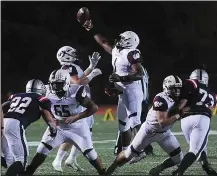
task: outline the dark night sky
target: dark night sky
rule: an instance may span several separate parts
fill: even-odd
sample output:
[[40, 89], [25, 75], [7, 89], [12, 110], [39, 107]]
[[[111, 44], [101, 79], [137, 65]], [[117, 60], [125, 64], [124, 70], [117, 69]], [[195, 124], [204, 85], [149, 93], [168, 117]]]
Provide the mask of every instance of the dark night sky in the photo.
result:
[[[139, 48], [141, 50], [143, 58], [143, 64], [147, 69], [150, 75], [150, 86], [152, 95], [161, 90], [162, 79], [169, 74], [177, 74], [184, 79], [197, 67], [202, 64], [206, 64], [208, 72], [210, 73], [212, 87], [217, 91], [217, 84], [213, 81], [217, 79], [216, 59], [217, 57], [217, 2], [156, 2], [54, 2], [5, 2], [1, 2], [2, 22], [2, 79], [2, 96], [9, 91], [16, 92], [24, 91], [26, 82], [30, 79], [34, 78], [38, 78], [46, 82], [51, 71], [60, 67], [56, 58], [56, 52], [61, 46], [68, 45], [77, 48], [80, 52], [80, 56], [83, 60], [82, 65], [84, 69], [88, 66], [88, 55], [95, 51], [99, 51], [103, 57], [98, 66], [103, 70], [103, 75], [95, 79], [92, 84], [93, 99], [99, 103], [114, 103], [117, 99], [108, 98], [103, 91], [108, 81], [108, 75], [112, 72], [111, 61], [111, 56], [103, 51], [89, 34], [80, 25], [76, 20], [76, 13], [79, 8], [85, 6], [89, 8], [95, 25], [109, 40], [112, 44], [116, 35], [127, 30], [134, 30], [139, 36], [141, 42]], [[97, 84], [100, 81], [101, 85]]]

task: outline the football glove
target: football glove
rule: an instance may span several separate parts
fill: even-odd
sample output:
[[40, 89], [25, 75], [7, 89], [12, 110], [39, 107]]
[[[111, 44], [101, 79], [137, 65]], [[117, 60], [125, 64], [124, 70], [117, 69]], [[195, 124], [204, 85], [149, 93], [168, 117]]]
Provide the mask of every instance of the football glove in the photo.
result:
[[98, 52], [94, 52], [91, 57], [90, 55], [89, 58], [90, 64], [88, 68], [93, 70], [96, 66], [98, 63], [98, 62], [101, 58], [100, 54]]
[[57, 128], [55, 124], [51, 123], [49, 123], [49, 125], [50, 137], [55, 138], [57, 134]]

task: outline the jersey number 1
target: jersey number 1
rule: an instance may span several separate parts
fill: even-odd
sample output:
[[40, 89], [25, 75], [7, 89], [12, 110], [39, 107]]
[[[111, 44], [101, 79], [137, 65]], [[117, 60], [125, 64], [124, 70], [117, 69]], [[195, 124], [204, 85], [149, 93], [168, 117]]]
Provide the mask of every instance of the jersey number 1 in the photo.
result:
[[15, 99], [14, 97], [10, 106], [10, 110], [9, 108], [8, 112], [16, 112], [22, 114], [27, 110], [24, 108], [28, 107], [32, 100], [30, 97], [25, 97], [21, 99], [21, 97], [15, 97]]

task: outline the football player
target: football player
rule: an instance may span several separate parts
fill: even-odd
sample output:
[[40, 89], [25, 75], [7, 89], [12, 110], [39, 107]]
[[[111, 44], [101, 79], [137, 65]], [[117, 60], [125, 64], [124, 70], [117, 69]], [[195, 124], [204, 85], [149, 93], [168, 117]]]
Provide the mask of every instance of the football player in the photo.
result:
[[7, 112], [4, 116], [4, 129], [3, 134], [6, 140], [4, 140], [2, 146], [6, 141], [9, 148], [9, 150], [12, 154], [14, 162], [8, 165], [8, 169], [6, 173], [7, 176], [15, 176], [23, 172], [25, 168], [27, 163], [28, 149], [27, 141], [25, 135], [25, 129], [32, 123], [40, 119], [41, 114], [48, 126], [48, 135], [52, 138], [56, 136], [57, 129], [50, 109], [51, 103], [48, 99], [44, 97], [46, 90], [45, 86], [42, 81], [34, 79], [28, 82], [26, 86], [26, 93], [20, 93], [12, 95], [7, 102], [2, 105], [3, 108], [8, 108]]
[[208, 141], [208, 136], [210, 128], [210, 122], [213, 110], [216, 105], [216, 101], [215, 94], [210, 90], [208, 85], [209, 77], [206, 71], [202, 69], [195, 69], [191, 74], [189, 79], [184, 83], [183, 87], [180, 105], [179, 104], [179, 109], [185, 107], [189, 109], [182, 117], [181, 122], [181, 127], [184, 135], [189, 146], [189, 151], [184, 157], [182, 161], [177, 170], [173, 172], [173, 175], [183, 175], [187, 168], [191, 166], [199, 157], [203, 168], [208, 175], [217, 175], [217, 174], [211, 167], [208, 162], [206, 153], [204, 149], [206, 148]]
[[[102, 163], [93, 146], [91, 135], [88, 128], [87, 120], [84, 118], [91, 116], [97, 111], [98, 107], [88, 96], [84, 86], [76, 84], [70, 84], [71, 78], [67, 70], [60, 69], [52, 72], [49, 79], [51, 93], [47, 96], [50, 100], [52, 104], [51, 106], [51, 110], [58, 122], [57, 135], [55, 139], [51, 139], [48, 134], [48, 130], [46, 130], [43, 136], [40, 144], [37, 149], [37, 152], [32, 161], [30, 165], [27, 167], [26, 172], [27, 175], [32, 175], [36, 170], [44, 161], [49, 153], [54, 149], [58, 147], [65, 142], [69, 142], [74, 144], [79, 149], [92, 165], [98, 172], [99, 174], [103, 174], [106, 171], [103, 167]], [[83, 107], [87, 108], [84, 111]]]
[[[90, 65], [84, 72], [78, 64], [79, 60], [76, 50], [70, 46], [62, 46], [58, 51], [56, 56], [59, 62], [62, 67], [61, 68], [68, 71], [71, 77], [71, 83], [74, 84], [84, 85], [89, 97], [91, 97], [90, 88], [88, 84], [93, 78], [101, 74], [102, 74], [101, 70], [97, 68], [95, 69], [96, 66], [101, 57], [99, 53], [98, 52], [94, 52], [91, 56], [93, 57], [89, 56]], [[75, 169], [76, 170], [84, 171], [84, 169], [79, 166], [77, 162], [76, 157], [79, 153], [79, 151], [74, 145], [73, 147], [71, 143], [65, 142], [67, 143], [62, 144], [59, 149], [57, 153], [56, 157], [52, 163], [53, 168], [58, 171], [63, 172], [61, 164], [63, 159], [66, 154], [67, 150], [71, 149], [71, 151], [68, 157], [65, 161], [65, 164]], [[92, 135], [92, 127], [94, 123], [94, 119], [92, 114], [91, 116], [86, 118], [86, 119], [88, 123], [91, 135]]]
[[105, 38], [94, 28], [91, 20], [88, 20], [84, 25], [85, 29], [93, 36], [99, 45], [103, 47], [105, 51], [112, 55], [113, 74], [110, 74], [109, 81], [114, 84], [121, 94], [117, 95], [119, 96], [118, 106], [117, 109], [117, 113], [119, 125], [118, 129], [119, 129], [122, 142], [122, 148], [125, 149], [129, 146], [131, 140], [138, 130], [141, 124], [140, 115], [141, 117], [141, 107], [143, 98], [142, 85], [143, 72], [141, 64], [141, 53], [137, 48], [140, 41], [138, 35], [132, 31], [128, 31], [121, 33], [113, 46], [109, 44]]
[[115, 160], [108, 169], [107, 172], [108, 175], [112, 174], [118, 166], [121, 166], [132, 159], [134, 157], [140, 155], [143, 149], [153, 142], [157, 142], [160, 146], [169, 156], [165, 161], [154, 169], [151, 170], [149, 174], [152, 175], [157, 175], [165, 169], [176, 165], [180, 163], [183, 157], [183, 154], [181, 150], [180, 145], [178, 141], [170, 129], [175, 122], [180, 118], [180, 114], [176, 114], [171, 116], [167, 112], [174, 106], [175, 102], [179, 96], [182, 85], [182, 80], [178, 77], [172, 75], [165, 78], [163, 82], [163, 92], [159, 93], [155, 96], [153, 100], [153, 104], [152, 108], [148, 112], [146, 120], [142, 125], [129, 147], [125, 150], [120, 153]]

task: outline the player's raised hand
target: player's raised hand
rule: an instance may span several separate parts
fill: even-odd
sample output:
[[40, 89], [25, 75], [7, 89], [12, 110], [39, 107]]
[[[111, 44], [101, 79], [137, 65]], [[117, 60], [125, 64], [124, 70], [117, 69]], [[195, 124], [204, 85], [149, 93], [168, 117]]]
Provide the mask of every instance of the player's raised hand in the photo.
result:
[[118, 74], [114, 73], [112, 73], [109, 77], [109, 81], [112, 82], [120, 82], [120, 76]]
[[98, 62], [101, 58], [101, 57], [100, 53], [96, 52], [95, 52], [91, 55], [93, 56], [89, 56], [90, 66], [89, 67], [90, 69], [94, 69], [98, 63]]
[[93, 25], [92, 20], [87, 20], [83, 25], [84, 28], [88, 31], [90, 31], [93, 27]]

